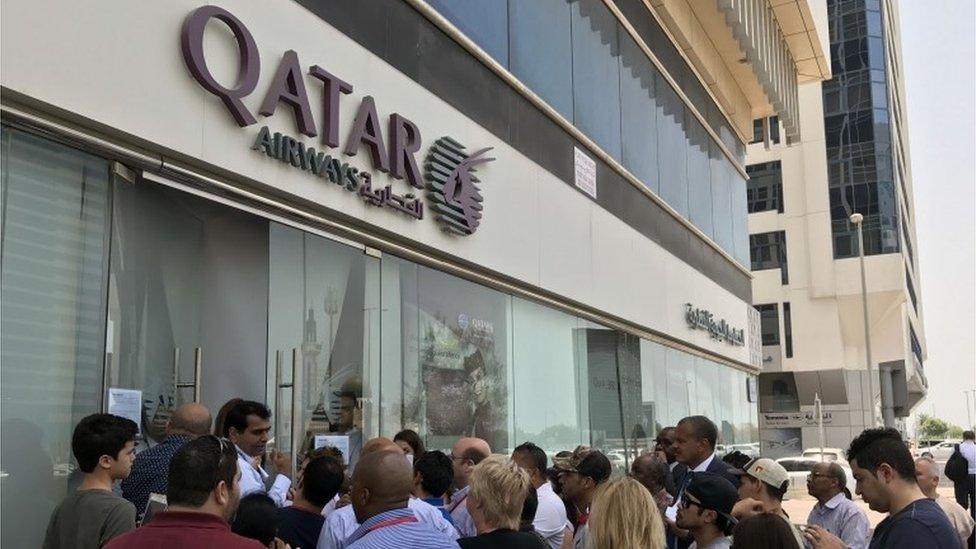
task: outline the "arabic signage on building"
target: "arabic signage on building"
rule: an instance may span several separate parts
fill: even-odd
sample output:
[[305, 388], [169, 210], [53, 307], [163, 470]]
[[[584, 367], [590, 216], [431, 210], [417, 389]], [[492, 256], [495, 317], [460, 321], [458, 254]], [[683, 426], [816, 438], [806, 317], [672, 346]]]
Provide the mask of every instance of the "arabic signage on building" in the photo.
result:
[[[315, 145], [297, 137], [274, 132], [266, 125], [259, 129], [251, 145], [251, 149], [358, 195], [366, 204], [399, 212], [418, 220], [423, 219], [426, 207], [423, 200], [424, 190], [430, 208], [445, 231], [456, 235], [469, 235], [475, 232], [482, 216], [483, 199], [474, 174], [476, 167], [495, 159], [484, 156], [489, 147], [469, 155], [461, 143], [450, 137], [441, 137], [429, 148], [422, 173], [416, 157], [425, 144], [417, 124], [398, 113], [390, 114], [385, 125], [387, 140], [373, 96], [366, 95], [361, 99], [350, 130], [344, 141], [340, 142], [340, 103], [342, 96], [352, 93], [354, 86], [316, 64], [304, 71], [295, 50], [287, 50], [282, 56], [256, 114], [266, 117], [274, 116], [279, 107], [292, 114], [299, 133], [306, 139], [319, 138]], [[190, 13], [183, 23], [180, 43], [184, 61], [192, 77], [203, 88], [220, 99], [230, 115], [241, 128], [257, 124], [256, 116], [243, 101], [256, 90], [261, 70], [260, 56], [254, 37], [243, 23], [227, 10], [216, 6], [203, 6]], [[226, 87], [216, 79], [207, 67], [204, 51], [204, 30], [213, 18], [229, 28], [236, 42], [239, 56], [237, 80], [233, 87]], [[321, 124], [316, 121], [306, 85], [307, 76], [320, 83], [323, 100]], [[392, 179], [403, 181], [412, 188], [402, 195], [396, 192], [393, 184], [377, 184], [378, 171]], [[346, 163], [362, 151], [366, 150], [371, 170], [363, 170]]]
[[693, 307], [692, 303], [686, 303], [685, 319], [690, 328], [704, 330], [708, 332], [713, 339], [726, 341], [729, 344], [737, 346], [743, 346], [745, 342], [744, 330], [740, 328], [733, 328], [725, 319], [716, 319], [710, 311]]
[[[770, 412], [761, 414], [761, 427], [768, 428], [778, 428], [783, 427], [788, 428], [818, 426], [817, 415], [812, 412]], [[823, 411], [823, 425], [831, 425], [834, 423], [834, 413], [830, 411]]]

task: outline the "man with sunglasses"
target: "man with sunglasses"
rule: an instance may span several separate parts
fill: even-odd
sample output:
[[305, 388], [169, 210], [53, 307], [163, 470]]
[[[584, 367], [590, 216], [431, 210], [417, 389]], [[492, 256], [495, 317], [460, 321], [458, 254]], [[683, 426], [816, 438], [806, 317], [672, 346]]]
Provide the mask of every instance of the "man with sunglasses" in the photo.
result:
[[845, 492], [846, 482], [846, 474], [841, 466], [834, 462], [815, 463], [806, 480], [808, 493], [819, 501], [811, 511], [807, 519], [808, 527], [818, 526], [842, 540], [846, 547], [854, 549], [867, 549], [870, 539], [870, 523], [864, 511], [853, 502]]
[[727, 536], [736, 522], [730, 514], [738, 498], [736, 487], [728, 480], [717, 474], [707, 473], [694, 473], [690, 482], [683, 493], [683, 497], [678, 508], [676, 524], [680, 528], [690, 531], [694, 541], [690, 546], [691, 549], [727, 549], [731, 547], [731, 541]]
[[240, 499], [240, 473], [235, 447], [230, 441], [209, 434], [186, 443], [171, 459], [168, 473], [167, 510], [156, 514], [148, 524], [112, 540], [105, 549], [139, 549], [147, 547], [179, 547], [183, 549], [258, 549], [263, 546], [258, 542], [232, 533], [228, 522], [235, 512]]

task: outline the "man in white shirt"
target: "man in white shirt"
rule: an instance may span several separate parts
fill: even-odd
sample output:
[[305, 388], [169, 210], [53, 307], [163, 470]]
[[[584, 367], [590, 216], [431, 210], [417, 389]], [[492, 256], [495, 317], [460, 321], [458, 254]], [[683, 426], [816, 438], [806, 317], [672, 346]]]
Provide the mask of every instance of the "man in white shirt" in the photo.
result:
[[457, 489], [446, 508], [451, 515], [460, 537], [472, 537], [477, 535], [475, 524], [467, 509], [467, 497], [470, 489], [468, 484], [472, 472], [475, 466], [491, 454], [491, 448], [484, 439], [468, 437], [459, 439], [454, 445], [450, 456], [454, 470], [454, 485]]
[[271, 427], [271, 411], [261, 403], [250, 401], [240, 401], [227, 414], [224, 426], [224, 435], [235, 445], [238, 457], [238, 466], [241, 473], [240, 488], [241, 496], [256, 492], [267, 493], [279, 507], [287, 505], [287, 496], [291, 483], [291, 465], [289, 455], [274, 451], [270, 457], [277, 472], [273, 480], [269, 480], [271, 476], [260, 466], [260, 459], [265, 453]]
[[[361, 526], [356, 518], [352, 504], [335, 509], [328, 513], [317, 543], [316, 549], [344, 549], [346, 540]], [[458, 539], [458, 531], [446, 520], [439, 509], [412, 496], [408, 502], [408, 506], [419, 521], [429, 524], [435, 529], [453, 539]], [[397, 444], [390, 439], [383, 437], [378, 437], [368, 441], [362, 446], [361, 458], [374, 452], [383, 451], [391, 451], [402, 452]]]
[[963, 441], [959, 446], [960, 453], [968, 461], [968, 481], [966, 484], [966, 504], [962, 506], [970, 510], [970, 516], [976, 518], [976, 432], [968, 430], [963, 432]]
[[548, 464], [547, 456], [541, 448], [529, 441], [515, 448], [511, 459], [529, 474], [531, 484], [536, 490], [538, 501], [538, 505], [533, 522], [534, 529], [552, 549], [560, 549], [569, 524], [564, 503], [554, 492], [551, 484], [545, 474]]
[[938, 466], [932, 458], [923, 457], [916, 460], [916, 479], [919, 487], [926, 497], [935, 500], [945, 513], [960, 539], [962, 546], [966, 547], [968, 538], [973, 534], [974, 526], [974, 520], [954, 498], [946, 497], [940, 497], [937, 491], [940, 479]]

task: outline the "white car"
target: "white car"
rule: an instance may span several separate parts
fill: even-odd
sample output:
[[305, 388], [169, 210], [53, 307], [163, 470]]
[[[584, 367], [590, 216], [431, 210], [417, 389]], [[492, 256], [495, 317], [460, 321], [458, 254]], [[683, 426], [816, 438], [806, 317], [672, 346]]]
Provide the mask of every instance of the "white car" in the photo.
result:
[[821, 454], [823, 455], [824, 461], [846, 461], [846, 451], [840, 448], [822, 447], [812, 447], [804, 450], [802, 456], [821, 461]]
[[927, 453], [935, 460], [942, 461], [948, 460], [954, 450], [955, 446], [961, 442], [961, 440], [947, 440], [935, 445], [918, 449], [917, 455], [921, 456]]
[[[779, 458], [776, 461], [786, 469], [790, 482], [787, 492], [787, 497], [792, 498], [808, 495], [806, 484], [808, 476], [812, 471], [814, 465], [821, 463], [818, 452], [817, 458], [812, 458], [803, 456]], [[854, 496], [856, 485], [852, 472], [846, 461], [840, 460], [834, 460], [844, 470], [846, 477], [846, 486], [851, 493], [852, 497]]]
[[726, 447], [728, 454], [734, 451], [738, 451], [751, 458], [756, 458], [760, 457], [760, 448], [758, 443], [753, 443], [751, 444], [734, 444]]

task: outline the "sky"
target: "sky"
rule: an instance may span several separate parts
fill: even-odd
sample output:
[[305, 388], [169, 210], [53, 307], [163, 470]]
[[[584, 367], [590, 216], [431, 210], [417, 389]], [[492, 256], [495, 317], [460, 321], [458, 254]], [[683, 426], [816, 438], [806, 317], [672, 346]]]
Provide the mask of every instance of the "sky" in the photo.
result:
[[[967, 424], [967, 400], [962, 391], [976, 389], [976, 107], [976, 3], [971, 0], [901, 0], [899, 4], [903, 68], [914, 193], [917, 245], [921, 284], [921, 300], [928, 357], [924, 369], [929, 382], [929, 394], [916, 411], [933, 414], [958, 425]], [[970, 409], [975, 405], [969, 396]]]

